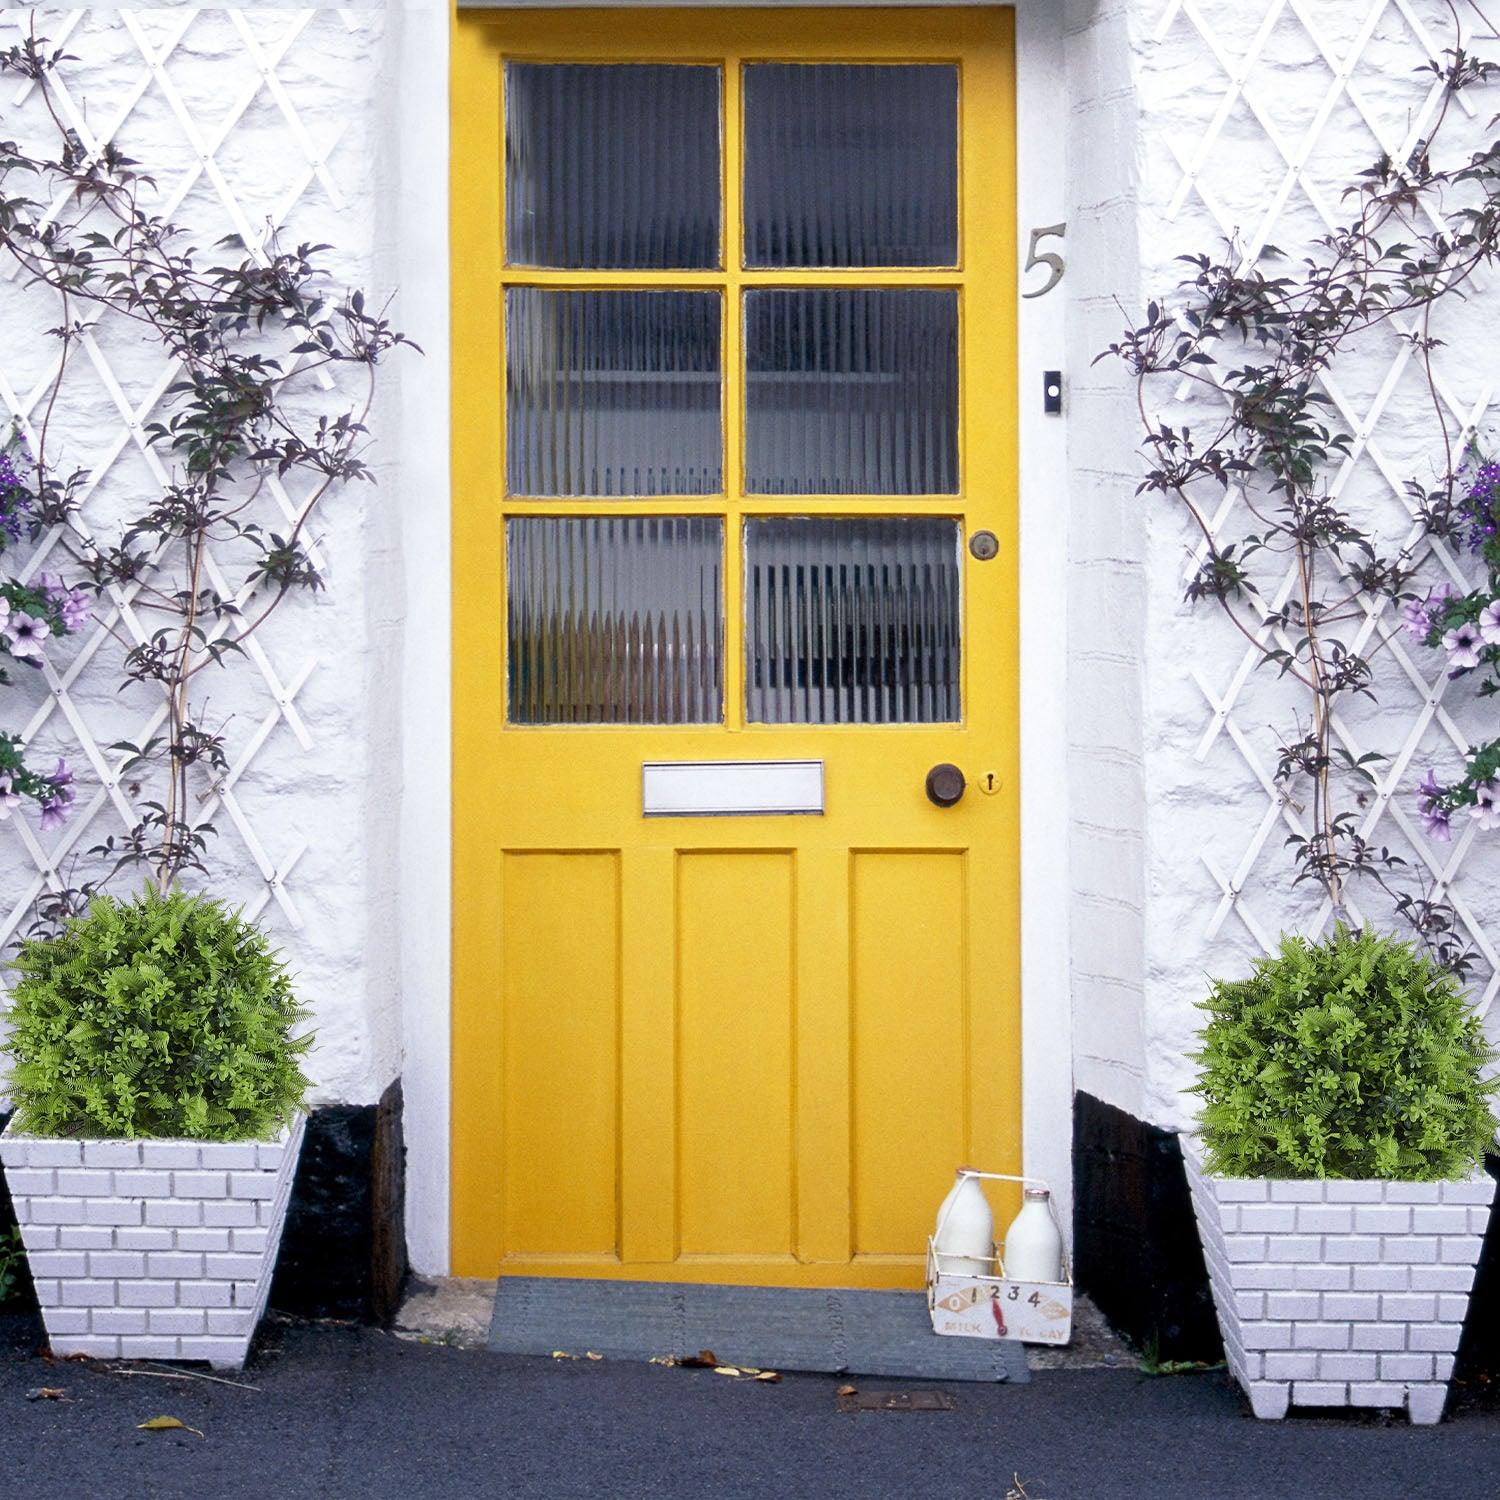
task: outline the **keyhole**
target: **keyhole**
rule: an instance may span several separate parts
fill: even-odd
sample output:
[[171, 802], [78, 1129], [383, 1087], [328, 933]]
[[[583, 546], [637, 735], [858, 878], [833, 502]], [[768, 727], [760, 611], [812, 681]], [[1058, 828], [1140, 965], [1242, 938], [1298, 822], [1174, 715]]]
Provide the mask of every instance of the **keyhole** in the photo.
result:
[[979, 791], [987, 795], [994, 795], [1000, 790], [1001, 782], [999, 777], [994, 771], [986, 771], [978, 778]]

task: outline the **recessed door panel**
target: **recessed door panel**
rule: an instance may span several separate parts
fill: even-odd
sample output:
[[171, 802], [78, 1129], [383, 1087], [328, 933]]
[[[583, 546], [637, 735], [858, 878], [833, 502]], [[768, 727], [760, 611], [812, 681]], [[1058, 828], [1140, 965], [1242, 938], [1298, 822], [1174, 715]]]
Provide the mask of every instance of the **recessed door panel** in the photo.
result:
[[454, 57], [454, 843], [453, 1262], [461, 1274], [560, 1274], [800, 1285], [917, 1286], [935, 1205], [960, 1162], [1020, 1168], [1016, 658], [1015, 244], [1010, 10], [1005, 8], [751, 9], [461, 10]]
[[505, 1243], [509, 1253], [543, 1256], [616, 1255], [617, 1064], [619, 987], [618, 860], [613, 853], [537, 853], [509, 853], [503, 858], [504, 975], [498, 1024], [504, 1058], [501, 1086], [503, 1125], [497, 1146], [497, 1174], [505, 1195]]
[[851, 938], [854, 1251], [859, 1255], [905, 1255], [929, 1231], [933, 1207], [951, 1183], [952, 1169], [966, 1161], [968, 1010], [965, 855], [958, 852], [856, 852], [851, 869]]
[[793, 1246], [792, 1129], [795, 941], [793, 856], [788, 853], [692, 851], [678, 856], [676, 903], [677, 939], [679, 1242], [683, 1255], [790, 1256]]

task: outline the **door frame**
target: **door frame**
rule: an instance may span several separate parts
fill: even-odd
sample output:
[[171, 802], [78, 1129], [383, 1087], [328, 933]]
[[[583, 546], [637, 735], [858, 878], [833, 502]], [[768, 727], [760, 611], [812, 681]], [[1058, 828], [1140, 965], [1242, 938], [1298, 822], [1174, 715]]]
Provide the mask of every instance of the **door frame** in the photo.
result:
[[[1066, 765], [1067, 476], [1064, 419], [1043, 413], [1040, 372], [1063, 363], [1065, 289], [1018, 302], [1021, 786], [1046, 786], [1047, 794], [1021, 799], [1022, 1115], [1024, 1170], [1051, 1182], [1063, 1225], [1071, 1225], [1072, 1050], [1069, 957], [1068, 799], [1057, 783], [1057, 767]], [[399, 508], [399, 542], [407, 614], [447, 627], [452, 599], [450, 442], [452, 421], [449, 322], [449, 49], [457, 10], [444, 0], [408, 0], [393, 16], [398, 54], [394, 163], [393, 281], [400, 287], [403, 325], [415, 331], [427, 354], [421, 374], [389, 399], [387, 429], [396, 432], [396, 469], [410, 500]], [[407, 1163], [406, 1230], [412, 1266], [421, 1274], [442, 1275], [449, 1269], [452, 855], [451, 648], [448, 628], [424, 630], [423, 650], [405, 653], [400, 670], [401, 718], [398, 888], [393, 897], [401, 932], [400, 991]], [[1017, 240], [1024, 250], [1035, 228], [1066, 219], [1063, 124], [1067, 117], [1061, 8], [1052, 0], [1011, 0], [1015, 15]], [[483, 7], [459, 1], [458, 9], [568, 8], [553, 1]], [[628, 9], [653, 0], [590, 0]]]

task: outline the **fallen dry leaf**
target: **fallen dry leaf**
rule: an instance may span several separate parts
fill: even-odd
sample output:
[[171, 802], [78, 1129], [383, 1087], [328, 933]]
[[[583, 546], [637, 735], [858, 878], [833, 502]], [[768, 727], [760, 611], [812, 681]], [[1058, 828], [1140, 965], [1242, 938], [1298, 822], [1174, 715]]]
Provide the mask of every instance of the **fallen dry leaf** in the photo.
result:
[[732, 1366], [714, 1366], [714, 1373], [723, 1376], [736, 1377], [740, 1376], [742, 1372], [739, 1368]]
[[603, 1355], [593, 1351], [587, 1351], [585, 1356], [586, 1360], [598, 1362], [604, 1359]]
[[682, 1356], [678, 1361], [683, 1367], [698, 1368], [716, 1368], [720, 1363], [716, 1355], [710, 1350], [704, 1349], [693, 1355]]
[[754, 1379], [758, 1381], [772, 1383], [780, 1383], [783, 1378], [780, 1372], [769, 1370], [762, 1370], [755, 1374]]
[[63, 1401], [68, 1399], [64, 1388], [44, 1387], [31, 1388], [26, 1394], [26, 1399], [33, 1401], [43, 1400], [52, 1401]]
[[683, 1362], [679, 1357], [668, 1355], [658, 1355], [649, 1358], [648, 1363], [655, 1365], [667, 1367], [679, 1367]]
[[560, 1350], [553, 1350], [551, 1356], [554, 1360], [576, 1360], [578, 1356], [569, 1352]]
[[190, 1432], [201, 1437], [205, 1436], [200, 1430], [189, 1426], [175, 1417], [163, 1415], [152, 1418], [138, 1425], [137, 1430], [154, 1431], [179, 1430]]

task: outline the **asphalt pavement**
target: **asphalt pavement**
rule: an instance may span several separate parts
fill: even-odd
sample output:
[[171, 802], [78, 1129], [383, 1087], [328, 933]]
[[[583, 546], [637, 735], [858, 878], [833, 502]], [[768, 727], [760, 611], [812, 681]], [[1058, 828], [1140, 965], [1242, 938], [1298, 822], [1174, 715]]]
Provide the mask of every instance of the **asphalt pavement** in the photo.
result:
[[[839, 1412], [838, 1386], [896, 1390], [897, 1382], [789, 1375], [779, 1383], [731, 1379], [703, 1369], [512, 1356], [407, 1341], [376, 1330], [268, 1322], [240, 1386], [138, 1373], [39, 1356], [40, 1326], [28, 1316], [0, 1316], [0, 1495], [7, 1500], [219, 1500], [385, 1500], [634, 1497], [651, 1500], [783, 1497], [848, 1500], [1179, 1500], [1496, 1500], [1500, 1495], [1500, 1399], [1467, 1392], [1437, 1428], [1410, 1428], [1403, 1418], [1299, 1416], [1278, 1424], [1256, 1422], [1222, 1371], [1153, 1376], [1133, 1370], [1038, 1370], [1027, 1386], [949, 1385], [953, 1411]], [[139, 1423], [171, 1417], [186, 1427], [141, 1431]]]

